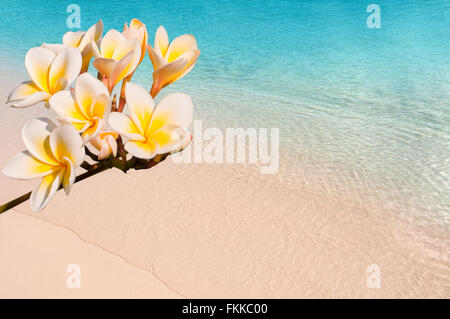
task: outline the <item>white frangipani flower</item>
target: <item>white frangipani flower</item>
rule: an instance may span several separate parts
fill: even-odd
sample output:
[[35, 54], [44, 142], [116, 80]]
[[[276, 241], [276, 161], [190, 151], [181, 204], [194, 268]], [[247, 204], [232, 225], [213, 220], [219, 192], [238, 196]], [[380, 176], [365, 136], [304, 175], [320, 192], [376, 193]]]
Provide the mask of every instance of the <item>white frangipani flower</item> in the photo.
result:
[[154, 47], [148, 44], [147, 49], [154, 69], [153, 76], [154, 81], [151, 90], [151, 94], [153, 97], [157, 95], [161, 89], [183, 77], [194, 67], [200, 54], [195, 37], [192, 35], [183, 35], [176, 38], [169, 44], [169, 39], [166, 29], [161, 25], [156, 32], [155, 37]]
[[92, 65], [97, 69], [99, 73], [106, 77], [107, 81], [107, 87], [111, 93], [115, 85], [130, 74], [134, 72], [139, 63], [141, 56], [141, 47], [139, 41], [135, 38], [131, 38], [127, 39], [123, 34], [114, 29], [109, 31], [101, 41], [100, 48], [92, 41], [93, 53], [95, 58]]
[[27, 71], [30, 76], [31, 80], [22, 83], [9, 95], [7, 103], [11, 103], [15, 107], [27, 107], [42, 102], [47, 101], [54, 94], [59, 91], [66, 89], [75, 79], [79, 75], [82, 63], [82, 59], [81, 54], [78, 49], [72, 48], [63, 49], [60, 53], [56, 54], [52, 51], [48, 49], [40, 47], [36, 47], [29, 50], [25, 58], [25, 64]]
[[84, 73], [77, 78], [75, 83], [75, 87], [73, 91], [62, 91], [57, 93], [50, 98], [49, 103], [52, 109], [64, 120], [72, 124], [82, 136], [84, 142], [88, 141], [92, 138], [97, 135], [100, 130], [107, 122], [107, 118], [110, 112], [111, 107], [111, 103], [108, 90], [101, 82], [88, 73]]
[[36, 188], [32, 191], [31, 198], [31, 205], [33, 212], [37, 212], [43, 209], [53, 197], [61, 184], [68, 195], [75, 180], [75, 170], [84, 160], [85, 154], [84, 145], [80, 136], [72, 125], [67, 125], [56, 127], [54, 123], [46, 119], [32, 119], [27, 122], [23, 128], [22, 133], [22, 137], [27, 150], [17, 155], [8, 162], [2, 172], [2, 173], [11, 178], [18, 179], [35, 179], [40, 178], [40, 182]]
[[97, 23], [93, 25], [86, 31], [78, 31], [74, 32], [70, 31], [65, 34], [62, 39], [62, 44], [53, 44], [43, 43], [41, 47], [47, 48], [51, 50], [57, 54], [64, 49], [69, 47], [78, 48], [82, 55], [82, 66], [81, 73], [87, 72], [90, 61], [93, 55], [92, 47], [91, 42], [94, 41], [94, 43], [99, 43], [103, 33], [103, 23], [101, 18]]
[[115, 112], [111, 113], [109, 121], [110, 126], [128, 140], [125, 144], [125, 150], [136, 157], [144, 159], [150, 159], [159, 154], [169, 153], [179, 149], [182, 145], [186, 145], [186, 141], [190, 140], [191, 136], [187, 129], [192, 122], [193, 114], [193, 107], [191, 99], [188, 95], [181, 93], [173, 93], [165, 97], [155, 109], [154, 105], [154, 101], [146, 90], [136, 84], [128, 83], [125, 90], [126, 101], [129, 115], [119, 112]]

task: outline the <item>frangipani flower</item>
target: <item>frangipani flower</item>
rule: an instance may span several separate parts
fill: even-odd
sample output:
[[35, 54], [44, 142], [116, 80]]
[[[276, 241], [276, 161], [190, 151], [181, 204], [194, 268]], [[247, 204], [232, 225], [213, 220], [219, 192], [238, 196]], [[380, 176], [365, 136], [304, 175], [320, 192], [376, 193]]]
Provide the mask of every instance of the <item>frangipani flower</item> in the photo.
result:
[[142, 87], [128, 82], [125, 89], [126, 102], [128, 107], [129, 115], [119, 112], [115, 112], [111, 113], [109, 121], [111, 127], [129, 140], [125, 143], [125, 150], [136, 157], [144, 159], [152, 159], [155, 155], [168, 153], [179, 149], [181, 145], [185, 145], [187, 139], [190, 139], [190, 135], [186, 128], [191, 124], [193, 115], [193, 107], [191, 99], [188, 95], [180, 93], [174, 93], [165, 97], [155, 109], [154, 102], [148, 93]]
[[9, 95], [7, 103], [13, 103], [12, 106], [17, 107], [26, 107], [48, 100], [52, 95], [59, 91], [66, 89], [75, 79], [79, 75], [82, 63], [82, 59], [81, 54], [78, 49], [72, 48], [63, 49], [60, 53], [56, 54], [52, 51], [48, 49], [40, 47], [36, 47], [29, 50], [25, 58], [25, 64], [27, 71], [32, 80], [24, 82], [20, 85]]
[[130, 39], [134, 38], [137, 39], [141, 46], [141, 56], [139, 61], [139, 65], [140, 64], [145, 56], [146, 52], [146, 47], [148, 43], [148, 33], [146, 27], [142, 22], [137, 19], [132, 19], [129, 27], [126, 22], [122, 33], [125, 37], [126, 39]]
[[119, 135], [117, 132], [107, 131], [103, 131], [90, 140], [90, 144], [91, 144], [99, 151], [98, 158], [100, 160], [107, 159], [110, 155], [117, 156], [117, 139]]
[[53, 197], [61, 184], [68, 195], [75, 180], [75, 170], [83, 162], [85, 154], [84, 146], [81, 138], [73, 126], [67, 125], [57, 127], [50, 121], [43, 119], [32, 119], [27, 122], [23, 128], [22, 133], [22, 137], [27, 149], [28, 150], [18, 154], [8, 162], [2, 172], [7, 176], [16, 179], [41, 179], [37, 187], [32, 191], [31, 198], [31, 205], [33, 212], [37, 212], [43, 209]]
[[110, 30], [101, 41], [100, 50], [94, 42], [91, 43], [92, 45], [95, 58], [93, 65], [100, 73], [106, 77], [108, 89], [111, 93], [115, 85], [135, 70], [139, 63], [141, 55], [140, 43], [134, 38], [126, 39], [124, 35], [115, 30]]
[[93, 55], [91, 43], [93, 41], [98, 44], [102, 36], [103, 32], [103, 24], [102, 20], [100, 20], [88, 29], [88, 31], [80, 31], [74, 32], [70, 31], [65, 34], [62, 39], [63, 43], [61, 44], [48, 44], [46, 43], [42, 44], [42, 47], [50, 49], [57, 54], [65, 48], [69, 47], [78, 48], [82, 55], [82, 66], [81, 73], [87, 72], [90, 61]]
[[97, 135], [100, 130], [107, 122], [107, 117], [110, 113], [111, 103], [108, 91], [101, 81], [98, 80], [88, 73], [84, 73], [76, 79], [74, 91], [65, 91], [59, 92], [50, 98], [49, 103], [52, 109], [64, 120], [72, 124], [78, 132], [82, 133], [82, 137], [84, 142], [88, 141], [93, 137]]
[[183, 35], [174, 39], [170, 45], [167, 32], [163, 26], [160, 26], [156, 32], [154, 48], [147, 44], [147, 49], [154, 68], [153, 78], [154, 80], [151, 92], [152, 97], [156, 96], [161, 89], [186, 75], [194, 66], [200, 54], [195, 37], [192, 35]]

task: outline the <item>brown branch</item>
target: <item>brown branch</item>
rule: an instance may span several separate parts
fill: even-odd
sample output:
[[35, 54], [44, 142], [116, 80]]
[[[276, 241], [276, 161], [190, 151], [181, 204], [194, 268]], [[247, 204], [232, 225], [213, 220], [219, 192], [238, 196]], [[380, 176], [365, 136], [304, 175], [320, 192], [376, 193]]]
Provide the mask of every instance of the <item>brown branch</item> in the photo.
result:
[[122, 158], [123, 161], [126, 161], [126, 153], [123, 141], [121, 136], [119, 134], [119, 137], [117, 139], [117, 155]]
[[91, 169], [92, 169], [92, 165], [87, 162], [88, 161], [84, 161], [80, 166], [81, 167], [87, 171]]
[[31, 192], [29, 192], [25, 194], [5, 204], [1, 206], [0, 207], [0, 214], [1, 214], [7, 211], [24, 202], [30, 198], [31, 194]]
[[85, 153], [88, 157], [97, 162], [99, 161], [97, 155], [90, 151], [86, 145], [85, 147]]

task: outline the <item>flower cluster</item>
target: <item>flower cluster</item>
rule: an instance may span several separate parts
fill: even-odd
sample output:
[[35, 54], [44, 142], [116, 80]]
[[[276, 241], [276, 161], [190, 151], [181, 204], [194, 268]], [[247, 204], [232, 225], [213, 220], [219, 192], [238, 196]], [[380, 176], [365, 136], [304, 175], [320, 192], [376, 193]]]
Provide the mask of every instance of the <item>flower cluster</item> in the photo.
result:
[[[73, 183], [109, 168], [116, 167], [125, 172], [129, 169], [147, 169], [174, 153], [183, 149], [193, 139], [188, 130], [193, 118], [193, 105], [189, 96], [182, 93], [173, 93], [164, 97], [156, 107], [153, 98], [165, 87], [186, 75], [194, 66], [200, 54], [195, 37], [191, 35], [183, 35], [176, 38], [170, 43], [167, 32], [162, 26], [157, 29], [153, 46], [149, 45], [147, 27], [140, 21], [134, 18], [128, 26], [126, 22], [123, 31], [110, 30], [103, 37], [103, 24], [101, 20], [86, 31], [68, 32], [64, 35], [60, 44], [43, 44], [28, 51], [25, 58], [25, 67], [31, 79], [20, 84], [9, 96], [7, 103], [16, 108], [25, 108], [42, 102], [57, 114], [58, 125], [47, 119], [30, 119], [21, 130], [26, 150], [12, 158], [3, 169], [3, 174], [15, 179], [40, 179], [39, 185], [31, 192], [31, 206], [34, 213], [42, 210], [61, 187], [68, 195]], [[153, 66], [153, 82], [148, 90], [130, 81], [137, 68], [144, 60], [147, 51]], [[97, 73], [97, 78], [88, 73], [91, 62]], [[76, 177], [79, 166], [87, 171]], [[122, 81], [120, 92], [114, 93], [114, 89]]]

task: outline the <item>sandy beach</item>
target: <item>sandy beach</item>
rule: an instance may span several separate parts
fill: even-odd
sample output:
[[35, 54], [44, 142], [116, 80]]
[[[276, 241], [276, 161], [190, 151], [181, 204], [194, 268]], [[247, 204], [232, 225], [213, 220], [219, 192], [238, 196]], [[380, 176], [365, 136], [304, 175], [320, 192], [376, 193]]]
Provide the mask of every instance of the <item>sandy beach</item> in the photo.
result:
[[[46, 209], [34, 215], [27, 202], [0, 216], [0, 297], [51, 298], [83, 297], [168, 298], [260, 298], [435, 297], [450, 298], [449, 243], [447, 223], [429, 228], [422, 218], [397, 213], [381, 205], [370, 207], [361, 204], [364, 198], [341, 197], [337, 202], [313, 185], [292, 188], [280, 181], [276, 175], [261, 175], [254, 168], [238, 164], [175, 164], [169, 159], [148, 171], [131, 171], [127, 174], [113, 169], [76, 184], [68, 198], [61, 190]], [[7, 94], [16, 82], [7, 83], [2, 78], [0, 119], [3, 138], [0, 166], [4, 166], [8, 159], [24, 148], [19, 132], [27, 119], [53, 115], [41, 105], [24, 110], [12, 109], [4, 105]], [[2, 175], [0, 181], [2, 203], [30, 191], [35, 183], [11, 180]], [[66, 267], [75, 263], [81, 268], [81, 289], [68, 289]], [[381, 272], [381, 288], [369, 288], [367, 266], [377, 264]], [[280, 170], [290, 166], [281, 160]]]

